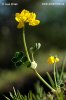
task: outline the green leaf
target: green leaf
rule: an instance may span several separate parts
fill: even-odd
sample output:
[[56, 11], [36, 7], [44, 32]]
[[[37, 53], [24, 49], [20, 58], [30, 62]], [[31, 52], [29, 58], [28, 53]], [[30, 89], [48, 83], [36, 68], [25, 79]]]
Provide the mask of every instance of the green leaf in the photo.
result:
[[15, 66], [21, 66], [22, 64], [26, 64], [27, 67], [28, 59], [25, 55], [24, 57], [20, 59], [20, 60], [15, 63]]
[[55, 88], [55, 86], [54, 82], [52, 78], [48, 72], [46, 72], [50, 82], [53, 88]]
[[30, 61], [29, 63], [28, 61], [26, 65], [28, 66], [26, 67], [28, 67], [32, 66], [31, 65]]
[[22, 51], [20, 52], [16, 52], [14, 57], [12, 58], [12, 62], [14, 62], [14, 63], [20, 60], [23, 56], [23, 52]]
[[28, 59], [25, 55], [22, 59], [23, 64], [24, 63], [28, 61]]
[[23, 64], [21, 60], [19, 62], [18, 60], [15, 64], [15, 66], [19, 66]]
[[66, 59], [66, 54], [65, 57], [63, 61], [61, 72], [60, 77], [60, 79], [63, 79], [64, 71], [64, 67]]
[[15, 57], [13, 57], [12, 59], [12, 63], [13, 61], [14, 63], [18, 61], [19, 60]]
[[56, 78], [58, 82], [60, 79], [60, 75], [58, 71], [56, 73]]
[[11, 100], [9, 98], [5, 96], [6, 100]]
[[15, 88], [13, 86], [14, 95], [17, 96], [17, 94]]
[[23, 52], [16, 52], [15, 56], [12, 58], [12, 62], [15, 64], [16, 68], [17, 66], [21, 66], [22, 64], [26, 64], [26, 66], [30, 66], [31, 65], [30, 62], [29, 62], [27, 57], [23, 55]]
[[57, 67], [56, 69], [56, 73], [57, 85], [62, 87], [64, 85], [63, 80], [64, 79], [60, 78], [61, 73], [58, 72]]
[[10, 91], [10, 96], [13, 100], [13, 95]]
[[20, 52], [16, 52], [15, 57], [18, 58], [22, 58], [23, 56], [23, 52], [22, 51]]

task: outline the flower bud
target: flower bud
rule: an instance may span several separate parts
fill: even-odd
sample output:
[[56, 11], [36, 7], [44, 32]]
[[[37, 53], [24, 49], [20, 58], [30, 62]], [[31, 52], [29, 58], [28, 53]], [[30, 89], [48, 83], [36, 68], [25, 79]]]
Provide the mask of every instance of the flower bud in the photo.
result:
[[32, 62], [31, 63], [31, 68], [36, 69], [37, 65], [38, 64], [34, 61]]

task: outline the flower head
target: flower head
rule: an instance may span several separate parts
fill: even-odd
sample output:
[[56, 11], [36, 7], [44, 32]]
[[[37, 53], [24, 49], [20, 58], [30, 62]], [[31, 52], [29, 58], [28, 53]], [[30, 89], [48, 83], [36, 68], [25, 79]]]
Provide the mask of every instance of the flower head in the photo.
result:
[[30, 12], [29, 11], [24, 9], [25, 10], [21, 11], [21, 14], [20, 14], [23, 21], [26, 22], [27, 22], [30, 15]]
[[20, 23], [17, 25], [17, 28], [23, 28], [25, 24], [25, 23], [29, 23], [29, 25], [34, 26], [38, 25], [40, 22], [39, 20], [36, 20], [36, 14], [32, 12], [30, 13], [27, 9], [26, 11], [25, 9], [20, 12], [22, 13], [16, 13], [15, 18], [16, 21]]
[[29, 22], [36, 19], [36, 14], [32, 12], [31, 14], [30, 12], [30, 15], [28, 19], [28, 23]]
[[51, 55], [48, 59], [48, 63], [51, 64], [59, 62], [59, 58], [52, 56]]

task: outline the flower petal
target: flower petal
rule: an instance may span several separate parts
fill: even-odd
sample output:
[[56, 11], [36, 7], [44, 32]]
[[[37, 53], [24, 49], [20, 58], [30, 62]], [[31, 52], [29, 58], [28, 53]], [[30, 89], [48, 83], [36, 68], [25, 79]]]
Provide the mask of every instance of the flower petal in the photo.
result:
[[29, 22], [29, 25], [34, 26], [38, 25], [40, 22], [39, 20], [33, 20]]
[[21, 18], [22, 16], [23, 21], [27, 22], [28, 18], [30, 14], [29, 11], [24, 9], [21, 13]]
[[18, 23], [17, 28], [23, 28], [24, 26], [24, 22], [19, 22], [19, 25]]
[[16, 21], [19, 22], [20, 22], [20, 13], [16, 13], [15, 18]]

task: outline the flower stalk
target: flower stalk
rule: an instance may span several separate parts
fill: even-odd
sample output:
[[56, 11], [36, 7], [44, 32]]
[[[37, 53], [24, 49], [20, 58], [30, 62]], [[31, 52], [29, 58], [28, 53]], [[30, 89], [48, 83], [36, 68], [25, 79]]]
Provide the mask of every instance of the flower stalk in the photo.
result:
[[34, 71], [40, 80], [50, 89], [51, 89], [52, 92], [56, 92], [56, 90], [49, 85], [40, 75], [37, 71], [36, 68]]
[[[35, 73], [38, 77], [47, 87], [51, 89], [51, 91], [55, 92], [56, 90], [51, 87], [40, 75], [37, 71], [37, 70], [32, 68], [30, 69], [34, 70]], [[31, 62], [27, 48], [25, 36], [25, 27], [23, 27], [23, 41], [26, 54], [27, 57], [30, 62]], [[32, 56], [33, 60], [34, 60], [33, 54]]]
[[54, 63], [54, 77], [55, 85], [57, 88], [56, 76], [56, 63]]
[[25, 36], [25, 25], [23, 28], [23, 35], [22, 33], [23, 37], [23, 41], [26, 54], [27, 57], [30, 62], [31, 62], [29, 55], [27, 48]]
[[32, 57], [32, 61], [34, 61], [34, 55], [35, 54], [31, 53]]

